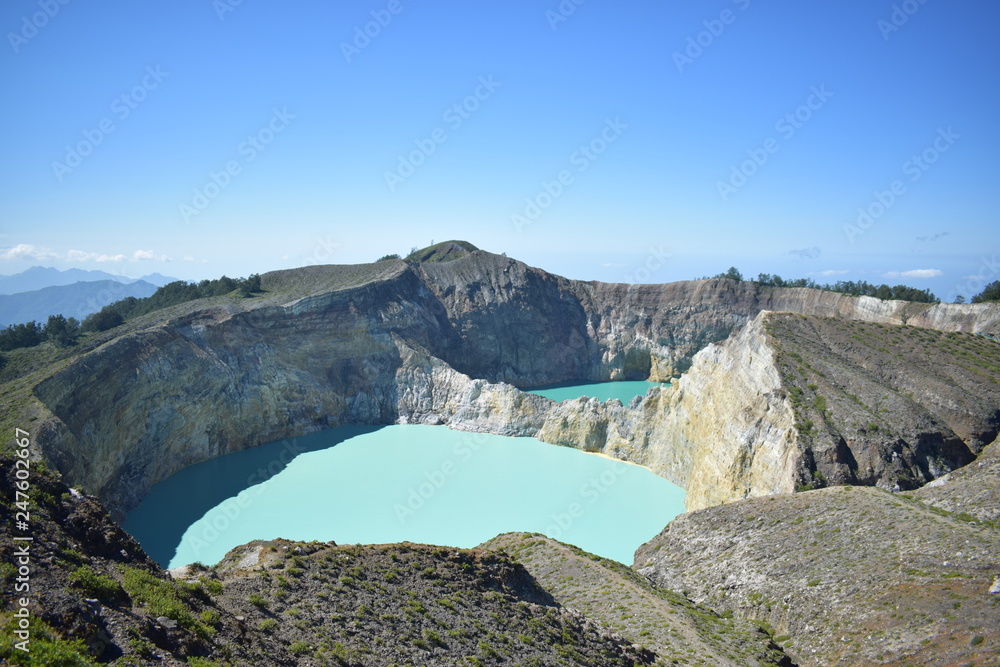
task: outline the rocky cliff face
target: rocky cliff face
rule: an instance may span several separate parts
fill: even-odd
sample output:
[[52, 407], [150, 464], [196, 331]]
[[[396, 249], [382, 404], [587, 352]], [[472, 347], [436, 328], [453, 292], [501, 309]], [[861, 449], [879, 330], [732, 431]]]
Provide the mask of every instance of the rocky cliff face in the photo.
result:
[[1000, 345], [983, 337], [831, 318], [764, 312], [722, 344], [711, 344], [696, 355], [691, 369], [669, 388], [655, 389], [630, 406], [579, 400], [553, 407], [536, 437], [548, 442], [581, 447], [645, 465], [685, 488], [689, 511], [736, 500], [836, 484], [877, 485], [887, 489], [914, 489], [973, 460], [1000, 428]]
[[638, 413], [644, 417], [625, 432], [642, 434], [639, 443], [643, 463], [687, 489], [686, 504], [690, 510], [743, 498], [793, 491], [801, 464], [793, 411], [782, 387], [782, 380], [774, 361], [774, 352], [763, 330], [764, 317], [760, 316], [723, 344], [711, 345], [697, 354], [691, 370], [674, 385], [661, 391], [658, 404]]
[[[654, 393], [632, 405], [569, 402], [559, 405], [513, 388], [562, 381], [669, 377], [690, 365], [693, 354], [769, 309], [990, 333], [1000, 332], [1000, 309], [993, 305], [950, 306], [885, 302], [802, 289], [761, 289], [752, 284], [723, 280], [635, 286], [569, 281], [508, 258], [477, 251], [454, 261], [422, 264], [391, 261], [352, 267], [318, 267], [262, 275], [266, 295], [252, 299], [214, 299], [180, 306], [123, 327], [121, 335], [53, 370], [32, 389], [47, 411], [37, 432], [44, 453], [71, 481], [97, 493], [118, 515], [136, 505], [151, 485], [184, 466], [232, 451], [337, 425], [405, 422], [444, 423], [463, 429], [538, 437], [639, 462], [690, 488], [693, 507], [792, 488], [795, 471], [815, 468], [803, 459], [760, 324], [751, 325], [725, 346], [707, 348], [675, 388]], [[951, 469], [946, 465], [927, 471], [932, 476]]]

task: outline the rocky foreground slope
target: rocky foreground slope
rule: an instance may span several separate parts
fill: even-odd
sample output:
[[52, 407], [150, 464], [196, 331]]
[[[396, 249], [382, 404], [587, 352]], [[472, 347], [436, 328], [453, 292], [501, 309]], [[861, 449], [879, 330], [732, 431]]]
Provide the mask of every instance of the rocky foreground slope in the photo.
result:
[[966, 520], [876, 488], [843, 486], [807, 492], [747, 500], [701, 510], [676, 518], [661, 534], [638, 550], [634, 567], [656, 585], [675, 590], [717, 611], [766, 621], [793, 660], [802, 665], [868, 665], [891, 664], [950, 665], [995, 665], [1000, 659], [1000, 533], [993, 527]]
[[911, 496], [926, 504], [950, 512], [969, 522], [975, 521], [991, 523], [996, 527], [1000, 527], [1000, 439], [984, 449], [974, 462], [965, 467], [941, 477], [914, 491]]
[[745, 667], [753, 665], [792, 665], [790, 659], [773, 641], [771, 634], [757, 622], [734, 618], [732, 612], [716, 613], [694, 604], [683, 595], [652, 585], [648, 579], [622, 564], [602, 558], [539, 534], [512, 533], [499, 536], [483, 544], [481, 548], [508, 553], [519, 562], [551, 593], [557, 602], [574, 609], [654, 651], [658, 658], [657, 664], [704, 664], [716, 667]]
[[[781, 396], [788, 378], [767, 376], [772, 341], [755, 328], [727, 346], [709, 348], [673, 392], [653, 394], [637, 405], [556, 404], [515, 388], [568, 380], [665, 379], [688, 367], [708, 342], [721, 340], [768, 309], [841, 319], [991, 334], [1000, 333], [1000, 308], [994, 304], [959, 305], [892, 302], [807, 289], [761, 288], [754, 284], [722, 279], [657, 285], [617, 285], [567, 280], [502, 256], [475, 250], [448, 262], [383, 261], [371, 265], [312, 267], [262, 275], [263, 295], [252, 298], [214, 297], [167, 308], [88, 339], [71, 352], [19, 350], [4, 371], [2, 424], [31, 428], [46, 459], [75, 483], [100, 496], [118, 517], [139, 503], [151, 485], [183, 467], [218, 455], [343, 424], [442, 423], [460, 429], [537, 437], [642, 463], [688, 488], [691, 508], [815, 483], [813, 472], [825, 474], [824, 444], [815, 444], [816, 463], [809, 461], [795, 431], [809, 419]], [[901, 466], [876, 464], [887, 448], [883, 442], [870, 453], [854, 452], [862, 482], [904, 486], [947, 472], [976, 452], [986, 416], [979, 412], [948, 427], [963, 441], [958, 443], [935, 422]], [[735, 422], [720, 399], [713, 420], [683, 420], [683, 414], [699, 415], [696, 403], [713, 395], [698, 386], [724, 390], [743, 407]], [[666, 438], [680, 422], [686, 429], [682, 440]], [[734, 370], [729, 375], [713, 370], [712, 358]], [[758, 347], [760, 355], [744, 357], [745, 346]], [[721, 451], [725, 467], [713, 464]]]
[[633, 568], [657, 585], [676, 591], [718, 613], [753, 619], [765, 623], [791, 658], [801, 666], [852, 665], [1000, 665], [1000, 522], [979, 517], [995, 516], [998, 507], [996, 463], [1000, 442], [994, 442], [972, 463], [912, 493], [892, 493], [874, 488], [845, 486], [748, 500], [705, 509], [679, 516], [664, 531], [637, 551]]

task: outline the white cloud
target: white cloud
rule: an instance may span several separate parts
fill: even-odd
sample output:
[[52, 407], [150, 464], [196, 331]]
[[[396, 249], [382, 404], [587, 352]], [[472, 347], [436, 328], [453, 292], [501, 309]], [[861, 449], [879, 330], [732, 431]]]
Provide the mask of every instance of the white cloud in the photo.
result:
[[48, 249], [38, 248], [30, 244], [20, 244], [10, 248], [6, 248], [0, 251], [0, 259], [5, 260], [33, 259], [38, 260], [47, 259], [57, 257], [57, 254]]
[[111, 255], [88, 252], [77, 250], [69, 250], [66, 255], [66, 260], [77, 262], [95, 262], [99, 263], [116, 262], [120, 262], [126, 259], [125, 255], [121, 254]]
[[78, 262], [89, 262], [102, 263], [131, 261], [135, 262], [139, 261], [156, 260], [167, 262], [172, 261], [171, 258], [163, 254], [157, 256], [155, 252], [151, 250], [144, 250], [140, 249], [133, 252], [131, 256], [119, 253], [117, 254], [105, 254], [93, 252], [88, 252], [74, 249], [67, 252], [65, 257], [67, 261]]
[[888, 272], [882, 275], [887, 278], [933, 278], [942, 276], [943, 272], [941, 270], [933, 269], [918, 269], [901, 272]]
[[843, 275], [849, 273], [849, 270], [825, 270], [818, 273], [818, 275], [822, 276], [826, 276]]

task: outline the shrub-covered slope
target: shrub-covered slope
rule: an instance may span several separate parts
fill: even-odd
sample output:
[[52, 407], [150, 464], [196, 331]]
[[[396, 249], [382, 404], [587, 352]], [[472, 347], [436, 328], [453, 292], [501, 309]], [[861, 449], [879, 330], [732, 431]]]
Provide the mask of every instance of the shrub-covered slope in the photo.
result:
[[254, 542], [234, 550], [215, 568], [224, 584], [219, 603], [246, 619], [247, 625], [289, 648], [292, 653], [319, 664], [382, 665], [552, 665], [556, 664], [604, 666], [652, 664], [654, 655], [603, 629], [581, 615], [561, 608], [524, 568], [502, 553], [408, 544], [342, 546], [281, 541]]
[[873, 488], [845, 486], [731, 503], [682, 515], [637, 552], [634, 567], [657, 585], [683, 593], [714, 610], [768, 622], [792, 659], [802, 665], [953, 664], [994, 665], [1000, 656], [1000, 594], [989, 592], [1000, 572], [1000, 533], [995, 528], [963, 519], [896, 494]]
[[741, 667], [756, 665], [792, 665], [789, 659], [760, 625], [733, 617], [731, 613], [721, 615], [707, 608], [695, 604], [680, 594], [653, 586], [647, 579], [628, 567], [538, 534], [511, 533], [498, 536], [481, 546], [486, 549], [503, 551], [512, 555], [562, 604], [577, 610], [639, 644], [649, 647], [657, 654], [657, 665], [684, 664]]
[[907, 326], [777, 313], [769, 315], [765, 322], [784, 387], [793, 406], [804, 469], [814, 477], [803, 482], [807, 487], [843, 483], [892, 486], [910, 490], [970, 462], [1000, 432], [1000, 343], [983, 336], [958, 332], [943, 332]]

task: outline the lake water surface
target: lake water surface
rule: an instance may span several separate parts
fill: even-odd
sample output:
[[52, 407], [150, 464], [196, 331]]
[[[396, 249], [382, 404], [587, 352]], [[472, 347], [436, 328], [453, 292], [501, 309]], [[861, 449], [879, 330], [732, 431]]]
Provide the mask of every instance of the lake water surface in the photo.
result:
[[231, 548], [255, 539], [333, 540], [339, 543], [385, 543], [407, 541], [469, 548], [507, 531], [536, 531], [630, 565], [636, 548], [657, 534], [672, 518], [683, 511], [683, 489], [643, 468], [536, 440], [456, 431], [443, 426], [398, 425], [381, 427], [342, 427], [231, 454], [185, 468], [153, 488], [142, 504], [127, 516], [124, 526], [163, 567], [175, 567], [197, 561], [214, 565]]
[[649, 388], [656, 386], [666, 386], [667, 383], [662, 383], [646, 381], [621, 381], [617, 382], [606, 382], [586, 384], [567, 384], [529, 389], [525, 390], [559, 402], [585, 396], [597, 398], [603, 402], [617, 397], [625, 406], [636, 396], [644, 396]]

